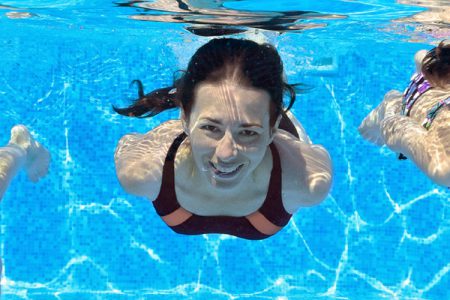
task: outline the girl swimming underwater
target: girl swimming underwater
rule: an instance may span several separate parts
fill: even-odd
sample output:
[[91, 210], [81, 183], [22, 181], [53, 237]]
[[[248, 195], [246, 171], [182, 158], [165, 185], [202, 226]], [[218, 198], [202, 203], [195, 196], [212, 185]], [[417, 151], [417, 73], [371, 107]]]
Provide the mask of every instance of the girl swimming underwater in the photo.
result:
[[145, 134], [129, 134], [120, 140], [115, 153], [116, 171], [121, 184], [129, 193], [151, 199], [156, 210], [166, 224], [178, 233], [187, 234], [222, 233], [248, 239], [263, 239], [275, 234], [287, 224], [292, 215], [301, 207], [316, 205], [328, 195], [332, 179], [332, 169], [329, 155], [323, 147], [311, 144], [303, 129], [293, 115], [288, 115], [283, 109], [283, 93], [287, 90], [290, 94], [289, 109], [295, 100], [294, 88], [283, 81], [283, 65], [275, 48], [267, 44], [260, 44], [247, 40], [225, 38], [212, 40], [198, 49], [191, 59], [184, 75], [171, 86], [145, 95], [140, 84], [140, 98], [128, 108], [114, 110], [123, 115], [140, 117], [153, 116], [166, 109], [181, 108], [181, 119], [167, 121]]
[[364, 119], [359, 128], [361, 135], [367, 140], [380, 146], [384, 144], [394, 151], [399, 153], [399, 159], [409, 158], [430, 178], [436, 183], [450, 188], [450, 59], [450, 43], [443, 41], [430, 51], [422, 50], [415, 54], [416, 71], [404, 93], [393, 91], [387, 93], [382, 103], [376, 108]]

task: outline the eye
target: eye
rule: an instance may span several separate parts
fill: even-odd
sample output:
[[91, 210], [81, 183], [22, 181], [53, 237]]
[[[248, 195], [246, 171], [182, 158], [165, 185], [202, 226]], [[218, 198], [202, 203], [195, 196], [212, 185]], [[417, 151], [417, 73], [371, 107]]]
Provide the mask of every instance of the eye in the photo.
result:
[[243, 130], [239, 133], [244, 136], [251, 137], [256, 136], [258, 133], [256, 131], [248, 130]]
[[220, 132], [220, 129], [217, 127], [213, 125], [204, 125], [200, 127], [203, 131], [204, 130], [215, 133]]

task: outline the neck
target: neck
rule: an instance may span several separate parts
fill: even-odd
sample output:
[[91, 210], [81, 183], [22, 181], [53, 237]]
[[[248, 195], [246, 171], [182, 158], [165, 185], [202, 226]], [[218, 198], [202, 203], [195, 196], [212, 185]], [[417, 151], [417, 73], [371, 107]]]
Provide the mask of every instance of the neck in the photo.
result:
[[[234, 186], [228, 187], [222, 187], [220, 183], [216, 185], [211, 180], [210, 176], [204, 172], [198, 169], [191, 155], [186, 156], [184, 161], [180, 162], [179, 177], [186, 184], [183, 184], [190, 194], [194, 194], [208, 201], [221, 202], [239, 201], [240, 199], [251, 197], [255, 194], [266, 193], [268, 188], [272, 166], [272, 158], [271, 151], [268, 149], [262, 160], [254, 170]], [[194, 189], [191, 187], [201, 187], [201, 189]]]

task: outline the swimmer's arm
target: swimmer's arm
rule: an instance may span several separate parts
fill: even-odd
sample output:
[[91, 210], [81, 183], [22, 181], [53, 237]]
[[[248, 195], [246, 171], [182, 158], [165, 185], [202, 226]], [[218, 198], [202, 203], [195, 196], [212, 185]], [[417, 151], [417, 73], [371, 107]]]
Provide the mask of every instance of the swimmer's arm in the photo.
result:
[[382, 135], [387, 146], [394, 151], [403, 154], [410, 159], [425, 173], [436, 183], [443, 186], [450, 186], [450, 161], [449, 142], [450, 138], [448, 125], [442, 122], [434, 122], [431, 130], [440, 131], [438, 134], [432, 134], [411, 118], [399, 115], [394, 115], [386, 118], [382, 123]]
[[181, 122], [172, 120], [164, 123], [145, 134], [128, 134], [121, 138], [115, 152], [115, 157], [116, 173], [120, 183], [125, 190], [129, 193], [138, 196], [143, 196], [153, 200], [157, 197], [160, 188], [161, 182], [162, 171], [166, 154], [173, 141], [182, 131]]
[[283, 202], [287, 211], [293, 213], [300, 207], [317, 205], [326, 198], [330, 190], [332, 181], [332, 163], [329, 155], [325, 148], [319, 145], [315, 145], [297, 140], [294, 140], [291, 135], [278, 131], [274, 140], [280, 152], [280, 156], [282, 163], [283, 174], [287, 174], [283, 178]]
[[[392, 90], [385, 94], [383, 101], [375, 108], [371, 111], [361, 123], [358, 129], [359, 132], [364, 139], [379, 146], [383, 146], [384, 142], [381, 131], [381, 124], [384, 119], [389, 116], [396, 114], [400, 114], [402, 103], [402, 93], [396, 90]], [[416, 66], [416, 74], [421, 72], [422, 61], [427, 52], [426, 50], [419, 50], [415, 55], [414, 59]], [[417, 75], [414, 73], [413, 77]]]
[[332, 162], [329, 154], [323, 146], [299, 142], [299, 150], [306, 162], [305, 166], [306, 184], [307, 189], [305, 197], [299, 203], [300, 206], [311, 206], [316, 205], [323, 201], [327, 196], [331, 188], [332, 178]]
[[402, 95], [399, 91], [393, 90], [387, 93], [384, 97], [383, 101], [374, 109], [367, 115], [358, 128], [358, 130], [361, 136], [368, 141], [376, 145], [381, 146], [385, 143], [381, 135], [381, 123], [387, 115], [399, 114], [401, 109], [402, 99]]

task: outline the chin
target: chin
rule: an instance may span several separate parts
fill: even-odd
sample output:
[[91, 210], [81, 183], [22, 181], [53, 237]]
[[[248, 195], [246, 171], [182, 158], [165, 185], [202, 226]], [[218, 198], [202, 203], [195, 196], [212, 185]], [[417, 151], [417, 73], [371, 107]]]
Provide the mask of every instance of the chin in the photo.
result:
[[210, 178], [210, 182], [213, 187], [219, 190], [223, 190], [224, 191], [233, 189], [237, 187], [241, 182], [239, 181], [232, 181], [230, 182], [218, 180], [215, 178]]

